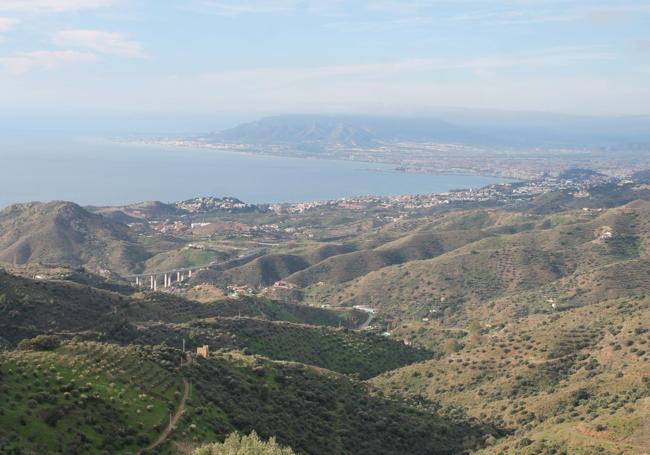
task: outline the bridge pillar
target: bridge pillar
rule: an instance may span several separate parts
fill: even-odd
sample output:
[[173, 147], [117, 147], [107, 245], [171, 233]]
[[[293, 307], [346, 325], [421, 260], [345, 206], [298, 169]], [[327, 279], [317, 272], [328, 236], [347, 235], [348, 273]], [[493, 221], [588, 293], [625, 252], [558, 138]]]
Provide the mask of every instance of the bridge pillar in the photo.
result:
[[188, 277], [189, 276], [190, 279], [192, 276], [192, 271], [190, 268], [189, 273]]
[[177, 272], [177, 280], [178, 282], [182, 281], [181, 274], [180, 272]]

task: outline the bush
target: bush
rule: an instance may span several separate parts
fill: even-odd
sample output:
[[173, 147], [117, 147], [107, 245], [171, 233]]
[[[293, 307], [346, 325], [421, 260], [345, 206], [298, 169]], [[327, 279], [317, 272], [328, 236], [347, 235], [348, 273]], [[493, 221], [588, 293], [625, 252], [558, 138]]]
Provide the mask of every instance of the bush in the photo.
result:
[[34, 338], [30, 339], [23, 340], [17, 345], [20, 350], [47, 351], [53, 350], [59, 347], [60, 343], [59, 339], [55, 336], [47, 335], [39, 335]]
[[233, 432], [223, 443], [217, 443], [204, 446], [195, 450], [192, 455], [288, 455], [295, 455], [293, 451], [289, 448], [281, 446], [272, 438], [266, 442], [260, 439], [258, 435], [253, 431], [249, 436], [243, 436]]

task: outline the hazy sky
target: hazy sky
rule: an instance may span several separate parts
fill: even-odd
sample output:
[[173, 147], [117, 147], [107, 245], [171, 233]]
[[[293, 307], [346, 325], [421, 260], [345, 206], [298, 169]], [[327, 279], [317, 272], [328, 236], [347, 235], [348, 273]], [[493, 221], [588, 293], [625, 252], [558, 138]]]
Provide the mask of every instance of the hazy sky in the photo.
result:
[[0, 113], [64, 112], [141, 112], [162, 113], [185, 112], [344, 112], [417, 111], [432, 106], [456, 106], [595, 114], [650, 114], [650, 2], [646, 0], [402, 0], [0, 0]]

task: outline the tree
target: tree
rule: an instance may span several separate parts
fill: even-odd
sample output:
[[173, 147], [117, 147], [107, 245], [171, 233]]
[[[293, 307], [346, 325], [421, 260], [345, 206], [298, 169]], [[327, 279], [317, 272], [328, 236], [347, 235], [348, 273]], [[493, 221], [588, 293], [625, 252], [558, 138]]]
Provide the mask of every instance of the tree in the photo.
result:
[[46, 351], [54, 350], [60, 345], [60, 341], [56, 336], [48, 335], [39, 335], [34, 338], [22, 340], [18, 345], [18, 349], [23, 350]]
[[217, 443], [206, 445], [195, 450], [192, 455], [295, 455], [291, 448], [280, 446], [273, 437], [267, 441], [263, 441], [254, 430], [250, 435], [246, 436], [235, 433], [230, 434], [223, 443]]

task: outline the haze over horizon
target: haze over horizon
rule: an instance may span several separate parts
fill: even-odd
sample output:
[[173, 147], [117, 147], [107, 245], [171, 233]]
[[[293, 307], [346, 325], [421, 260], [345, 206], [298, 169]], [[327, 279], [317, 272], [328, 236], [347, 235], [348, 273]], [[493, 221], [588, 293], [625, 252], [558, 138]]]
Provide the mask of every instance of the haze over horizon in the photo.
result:
[[363, 1], [258, 0], [236, 1], [214, 0], [160, 3], [143, 0], [0, 0], [0, 83], [3, 101], [0, 116], [6, 122], [3, 129], [33, 127], [81, 125], [90, 118], [109, 129], [172, 130], [216, 130], [269, 114], [286, 113], [361, 113], [431, 115], [440, 106], [589, 115], [649, 115], [650, 35], [645, 26], [650, 18], [650, 5], [641, 0], [609, 1], [512, 0], [495, 3], [481, 0]]

